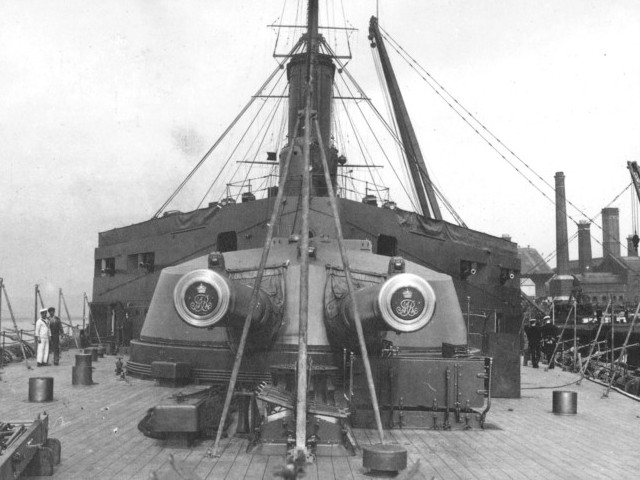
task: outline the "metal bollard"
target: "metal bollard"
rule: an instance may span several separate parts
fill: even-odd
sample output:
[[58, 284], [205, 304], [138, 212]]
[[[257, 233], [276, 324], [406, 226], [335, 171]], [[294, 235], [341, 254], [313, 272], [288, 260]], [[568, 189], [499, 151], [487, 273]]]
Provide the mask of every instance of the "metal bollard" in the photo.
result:
[[48, 402], [53, 400], [53, 389], [54, 381], [53, 377], [31, 377], [29, 380], [29, 389], [28, 396], [29, 402]]

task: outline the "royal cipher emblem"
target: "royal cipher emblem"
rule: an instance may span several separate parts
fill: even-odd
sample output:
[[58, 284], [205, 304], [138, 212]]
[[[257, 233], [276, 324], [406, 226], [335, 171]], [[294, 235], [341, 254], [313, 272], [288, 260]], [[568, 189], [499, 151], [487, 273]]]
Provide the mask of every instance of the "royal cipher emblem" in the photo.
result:
[[419, 316], [423, 311], [425, 307], [425, 300], [422, 294], [416, 289], [412, 287], [404, 287], [394, 292], [391, 298], [391, 308], [395, 315], [404, 320], [411, 320]]
[[205, 316], [210, 314], [215, 308], [218, 302], [218, 296], [215, 288], [211, 285], [202, 281], [196, 281], [187, 288], [184, 295], [184, 305], [191, 314], [199, 316]]

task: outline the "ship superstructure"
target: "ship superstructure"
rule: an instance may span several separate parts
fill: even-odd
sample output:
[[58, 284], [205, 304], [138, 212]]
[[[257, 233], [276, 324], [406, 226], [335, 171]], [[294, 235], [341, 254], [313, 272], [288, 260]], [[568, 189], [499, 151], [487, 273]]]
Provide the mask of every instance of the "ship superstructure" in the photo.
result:
[[[507, 239], [497, 237], [444, 221], [408, 114], [406, 101], [402, 97], [374, 17], [370, 24], [371, 45], [380, 56], [411, 181], [411, 188], [417, 200], [415, 211], [399, 209], [388, 192], [370, 186], [356, 196], [345, 187], [350, 178], [346, 172], [357, 168], [365, 162], [352, 154], [347, 160], [340, 145], [336, 122], [332, 121], [338, 102], [343, 106], [346, 92], [337, 90], [335, 77], [347, 71], [341, 55], [337, 55], [318, 32], [314, 91], [312, 108], [318, 118], [333, 187], [337, 187], [341, 223], [345, 238], [370, 242], [372, 253], [388, 257], [399, 256], [452, 278], [461, 308], [468, 320], [470, 344], [478, 349], [481, 345], [481, 334], [492, 331], [517, 333], [520, 328], [519, 262], [516, 245]], [[150, 220], [100, 233], [95, 259], [91, 336], [112, 340], [123, 347], [139, 337], [161, 270], [214, 252], [233, 252], [262, 247], [278, 190], [278, 184], [259, 189], [249, 179], [242, 179], [235, 195], [229, 195], [229, 188], [220, 200], [189, 212], [167, 211], [168, 201]], [[286, 73], [288, 110], [285, 142], [276, 152], [265, 146], [262, 153], [269, 160], [252, 164], [268, 163], [279, 182], [283, 181], [280, 165], [290, 150], [293, 155], [287, 181], [284, 187], [285, 202], [274, 233], [278, 237], [301, 236], [301, 136], [304, 123], [296, 121], [304, 103], [308, 60], [306, 32], [281, 59]], [[312, 238], [336, 238], [327, 202], [327, 190], [323, 180], [318, 145], [311, 142], [311, 170], [309, 234]]]

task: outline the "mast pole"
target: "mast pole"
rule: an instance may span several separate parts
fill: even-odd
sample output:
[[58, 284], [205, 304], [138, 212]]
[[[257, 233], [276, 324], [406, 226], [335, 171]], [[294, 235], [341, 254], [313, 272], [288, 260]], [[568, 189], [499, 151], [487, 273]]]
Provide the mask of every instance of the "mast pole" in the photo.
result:
[[2, 332], [2, 294], [3, 278], [0, 277], [0, 332]]
[[[270, 220], [267, 226], [267, 232], [253, 291], [250, 301], [247, 315], [244, 322], [243, 328], [234, 363], [228, 388], [213, 447], [213, 455], [218, 456], [219, 444], [224, 430], [224, 426], [228, 414], [241, 364], [254, 310], [259, 301], [258, 294], [263, 277], [267, 262], [273, 238], [273, 234], [276, 223], [281, 216], [284, 203], [284, 188], [288, 174], [288, 170], [293, 152], [293, 149], [289, 149], [283, 167], [284, 172], [278, 193], [275, 200]], [[299, 120], [297, 120], [295, 126], [297, 130]]]
[[435, 192], [428, 174], [425, 162], [403, 98], [392, 66], [379, 30], [377, 16], [370, 19], [369, 37], [372, 41], [372, 46], [377, 46], [385, 78], [393, 106], [395, 116], [400, 132], [404, 149], [406, 153], [408, 165], [423, 215], [427, 217], [432, 217], [438, 220], [442, 218]]
[[308, 339], [308, 312], [309, 268], [308, 254], [309, 244], [310, 174], [310, 150], [312, 126], [311, 121], [311, 115], [316, 58], [318, 27], [318, 0], [309, 0], [308, 9], [307, 51], [308, 55], [306, 97], [304, 116], [302, 185], [301, 195], [302, 199], [301, 209], [302, 213], [300, 256], [299, 333], [298, 344], [297, 375], [296, 414], [296, 435], [295, 458], [298, 459], [306, 455], [307, 391], [308, 377], [307, 373], [308, 363], [307, 343]]
[[39, 317], [38, 316], [38, 284], [35, 284], [34, 293], [34, 327], [35, 329], [35, 324], [37, 321]]
[[372, 408], [378, 432], [380, 443], [384, 445], [384, 436], [380, 413], [371, 366], [368, 355], [364, 333], [354, 293], [355, 289], [351, 274], [351, 270], [345, 245], [335, 192], [329, 175], [328, 164], [321, 136], [320, 127], [316, 116], [315, 124], [319, 142], [321, 158], [323, 165], [325, 180], [329, 194], [329, 198], [334, 220], [339, 248], [352, 309], [359, 343], [362, 360], [365, 371], [370, 396], [372, 404]]
[[39, 317], [38, 314], [38, 303], [39, 289], [38, 284], [35, 285], [34, 300], [34, 323], [33, 327], [34, 339], [34, 351], [37, 350], [36, 326], [37, 321]]

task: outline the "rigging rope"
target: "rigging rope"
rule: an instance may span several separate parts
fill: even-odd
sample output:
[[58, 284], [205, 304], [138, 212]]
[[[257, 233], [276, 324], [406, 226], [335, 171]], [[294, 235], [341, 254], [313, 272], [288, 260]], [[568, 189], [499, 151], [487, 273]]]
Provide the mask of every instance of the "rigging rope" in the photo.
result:
[[633, 189], [630, 191], [631, 199], [631, 207], [632, 225], [632, 229], [635, 235], [637, 235], [638, 225], [638, 207], [637, 209], [638, 198], [636, 193]]
[[[344, 73], [354, 86], [362, 98], [372, 110], [381, 123], [386, 129], [394, 140], [402, 147], [402, 143], [382, 116], [350, 73], [345, 64], [341, 60], [336, 58], [336, 61]], [[381, 145], [367, 118], [359, 104], [355, 103], [366, 124], [369, 128], [382, 152], [399, 182], [413, 209], [417, 211], [417, 206], [415, 198], [415, 192], [413, 195], [408, 192], [389, 158], [384, 149]], [[347, 82], [341, 77], [350, 95], [355, 98], [354, 93]], [[331, 54], [335, 56], [334, 52], [330, 51]], [[343, 104], [344, 107], [344, 99]]]
[[[543, 258], [533, 266], [530, 270], [524, 273], [530, 273], [540, 266], [548, 262], [556, 256], [557, 250], [554, 250], [544, 258]], [[632, 184], [629, 184], [608, 203], [604, 208], [607, 208], [615, 202], [626, 190], [630, 188]], [[569, 245], [579, 235], [576, 231], [568, 240]], [[599, 245], [603, 246], [601, 242], [596, 238], [592, 235], [590, 235], [590, 238], [596, 241]], [[599, 213], [588, 218], [589, 223], [593, 223], [593, 220]], [[630, 271], [634, 271], [628, 266], [624, 263], [623, 267]], [[603, 256], [604, 258], [604, 251]], [[633, 189], [632, 192], [633, 195]]]
[[[341, 99], [344, 110], [352, 130], [354, 134], [354, 137], [360, 150], [363, 160], [367, 166], [369, 165], [370, 157], [366, 148], [354, 125], [352, 118], [348, 111], [344, 106], [344, 99]], [[368, 166], [367, 169], [368, 172], [373, 184], [377, 184], [376, 183], [373, 177], [373, 169]], [[334, 87], [338, 93], [338, 96], [341, 96], [338, 88], [336, 84], [334, 84]]]
[[[503, 153], [499, 151], [492, 141], [486, 138], [452, 103], [453, 102], [470, 118], [498, 144], [506, 150], [513, 158], [517, 160], [546, 186], [554, 191], [554, 187], [532, 168], [520, 157], [506, 145], [478, 119], [467, 109], [449, 92], [397, 42], [381, 27], [379, 27], [384, 38], [387, 39], [392, 47], [400, 56], [465, 123], [497, 153], [504, 160], [522, 176], [528, 183], [554, 205], [556, 203], [526, 176], [513, 162], [509, 161]], [[588, 218], [587, 214], [567, 198], [565, 198], [567, 204], [573, 208], [583, 217]], [[565, 210], [567, 217], [577, 225], [577, 221]], [[597, 228], [603, 231], [603, 227], [592, 220], [590, 220]], [[447, 100], [441, 93], [442, 91], [451, 101]], [[619, 238], [618, 242], [622, 245]]]
[[[381, 150], [385, 158], [396, 178], [400, 184], [408, 199], [414, 209], [417, 210], [415, 199], [415, 192], [412, 196], [406, 189], [405, 184], [401, 179], [389, 158], [384, 148], [381, 144], [366, 116], [360, 106], [361, 105], [356, 104], [359, 111], [366, 124], [373, 136], [378, 146]], [[355, 129], [354, 127], [343, 100], [342, 101], [343, 107], [350, 121], [352, 129], [355, 135]], [[353, 93], [346, 81], [341, 77], [342, 80], [350, 94], [353, 98]], [[334, 88], [339, 92], [337, 84], [334, 84]], [[360, 91], [361, 95], [364, 93]]]
[[[404, 172], [408, 177], [405, 147], [396, 130], [395, 123], [391, 127], [375, 106], [346, 67], [337, 57], [336, 61], [339, 65], [341, 69], [347, 76], [358, 92], [396, 143], [405, 159], [403, 163]], [[360, 112], [365, 120], [365, 122], [372, 132], [387, 161], [394, 172], [394, 174], [399, 181], [413, 209], [417, 212], [417, 195], [414, 189], [410, 195], [404, 186], [388, 157], [384, 149], [380, 144], [368, 121], [366, 116], [358, 104]], [[452, 216], [459, 222], [461, 226], [466, 226], [453, 207], [441, 191], [440, 192], [432, 181], [431, 183], [436, 193], [443, 202], [444, 205]], [[356, 97], [344, 79], [343, 80], [352, 97]], [[329, 53], [335, 57], [335, 53], [327, 46]], [[421, 174], [426, 178], [426, 172], [420, 169]], [[395, 122], [395, 117], [391, 115], [392, 121]]]
[[[225, 170], [226, 166], [228, 165], [243, 139], [245, 138], [249, 130], [253, 124], [256, 120], [259, 113], [260, 113], [267, 103], [265, 100], [261, 106], [258, 111], [252, 119], [241, 137], [238, 141], [222, 167], [210, 185], [205, 194], [198, 205], [198, 209], [203, 204], [207, 196], [215, 185], [218, 180]], [[278, 83], [276, 82], [269, 93], [270, 96], [277, 86]], [[284, 74], [284, 70], [282, 70], [279, 80]], [[232, 176], [233, 177], [237, 171], [238, 167], [237, 167]]]
[[[279, 97], [274, 108], [269, 120], [267, 124], [264, 125], [264, 133], [260, 141], [260, 142], [256, 148], [253, 160], [255, 162], [257, 158], [257, 155], [261, 152], [261, 148], [264, 143], [266, 136], [270, 130], [269, 129], [273, 121], [284, 96], [284, 92], [285, 92], [287, 88], [286, 85], [283, 91], [283, 95]], [[238, 193], [235, 198], [237, 200], [241, 195], [243, 189], [254, 166], [254, 164], [250, 164], [246, 174], [243, 180]], [[236, 173], [239, 169], [241, 164], [238, 164], [236, 170], [230, 178], [234, 178]], [[248, 153], [252, 146], [254, 142], [252, 142], [247, 149], [246, 156], [248, 156]], [[257, 119], [257, 113], [256, 116]], [[254, 139], [255, 142], [255, 136]]]
[[[374, 49], [370, 48], [373, 64], [374, 64], [380, 88], [383, 98], [387, 113], [387, 118], [391, 119], [388, 126], [392, 129], [394, 138], [400, 139], [397, 122], [395, 117], [389, 92], [386, 86], [386, 82], [384, 78], [384, 74], [379, 56], [376, 55]], [[406, 179], [412, 178], [409, 169], [409, 164], [401, 139], [399, 142], [395, 141], [395, 146], [398, 157], [402, 159], [401, 167]], [[413, 205], [418, 203], [417, 192], [414, 191]]]
[[205, 162], [226, 136], [233, 128], [236, 124], [275, 76], [282, 70], [289, 56], [293, 55], [302, 45], [302, 38], [294, 46], [287, 57], [277, 64], [278, 65], [248, 102], [216, 141], [171, 195], [154, 215], [152, 218], [158, 218], [161, 213], [182, 189]]

